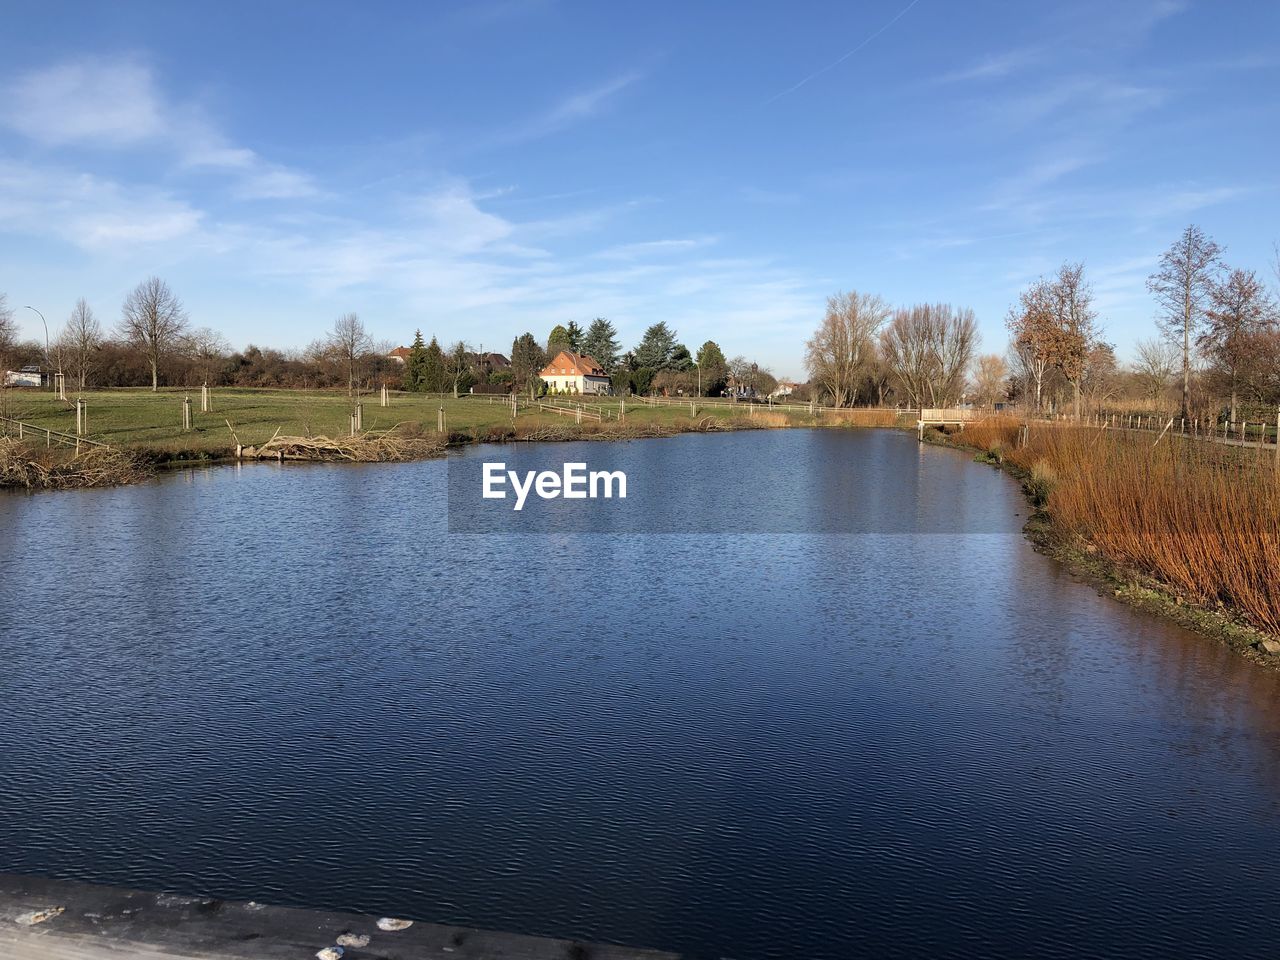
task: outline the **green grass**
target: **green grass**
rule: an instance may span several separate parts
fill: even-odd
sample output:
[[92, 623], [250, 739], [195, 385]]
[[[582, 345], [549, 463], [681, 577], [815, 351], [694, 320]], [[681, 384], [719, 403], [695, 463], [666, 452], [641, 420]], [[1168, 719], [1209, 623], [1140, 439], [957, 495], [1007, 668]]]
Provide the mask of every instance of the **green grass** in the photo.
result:
[[[211, 413], [200, 413], [200, 390], [164, 388], [157, 392], [132, 388], [89, 391], [81, 395], [87, 401], [88, 437], [120, 448], [202, 456], [223, 456], [233, 450], [237, 441], [247, 446], [262, 443], [278, 431], [283, 435], [347, 436], [353, 401], [344, 392], [234, 388], [214, 388]], [[512, 422], [509, 406], [500, 398], [440, 396], [392, 392], [389, 407], [380, 408], [378, 394], [362, 396], [364, 431], [379, 431], [410, 423], [425, 432], [435, 432], [439, 407], [444, 407], [448, 432], [477, 434], [493, 426], [509, 426]], [[45, 429], [75, 433], [74, 403], [58, 401], [47, 391], [8, 390], [0, 414]], [[628, 424], [653, 423], [677, 428], [690, 418], [688, 405], [648, 406], [630, 400], [625, 404]], [[522, 427], [574, 424], [575, 418], [540, 412], [522, 400], [517, 424]], [[615, 397], [586, 402], [586, 409], [605, 414], [606, 422], [616, 422], [620, 403]], [[708, 405], [698, 409], [698, 415], [727, 419], [747, 413], [730, 407]], [[182, 430], [182, 400], [191, 396], [193, 430]], [[570, 405], [568, 397], [546, 401]]]

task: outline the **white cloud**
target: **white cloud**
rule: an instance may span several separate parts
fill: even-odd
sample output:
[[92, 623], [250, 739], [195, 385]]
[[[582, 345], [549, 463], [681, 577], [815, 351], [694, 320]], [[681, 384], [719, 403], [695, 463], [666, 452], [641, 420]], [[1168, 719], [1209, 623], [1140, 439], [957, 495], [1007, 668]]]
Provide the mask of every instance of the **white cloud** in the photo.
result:
[[105, 61], [93, 59], [63, 63], [24, 75], [4, 89], [0, 119], [26, 137], [46, 145], [130, 146], [152, 140], [165, 134], [164, 110], [155, 92], [148, 68], [133, 61]]
[[50, 235], [86, 251], [117, 253], [123, 248], [168, 243], [193, 238], [204, 220], [203, 212], [164, 191], [148, 188], [131, 188], [92, 175], [46, 167], [37, 168], [8, 162], [0, 164], [0, 226], [8, 232], [39, 236]]
[[63, 148], [127, 150], [161, 145], [183, 169], [213, 169], [234, 175], [233, 196], [242, 199], [296, 198], [314, 195], [317, 191], [308, 175], [266, 161], [253, 150], [231, 143], [197, 105], [176, 102], [163, 96], [149, 67], [137, 60], [88, 58], [27, 72], [0, 90], [0, 122], [41, 145]]

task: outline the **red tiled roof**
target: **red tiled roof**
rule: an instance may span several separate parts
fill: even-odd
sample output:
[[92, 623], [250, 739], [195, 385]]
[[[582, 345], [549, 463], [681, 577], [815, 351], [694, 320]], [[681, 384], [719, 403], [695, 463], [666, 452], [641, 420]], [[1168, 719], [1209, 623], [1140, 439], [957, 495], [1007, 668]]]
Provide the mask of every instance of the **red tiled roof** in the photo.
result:
[[604, 377], [606, 374], [598, 362], [590, 356], [577, 354], [570, 351], [560, 351], [541, 372], [541, 376], [576, 375]]

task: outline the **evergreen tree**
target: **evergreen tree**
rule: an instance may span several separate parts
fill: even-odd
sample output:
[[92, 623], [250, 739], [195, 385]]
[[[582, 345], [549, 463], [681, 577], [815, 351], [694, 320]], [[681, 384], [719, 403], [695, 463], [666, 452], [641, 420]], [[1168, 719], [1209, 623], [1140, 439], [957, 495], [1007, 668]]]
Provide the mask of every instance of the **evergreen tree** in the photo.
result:
[[581, 326], [574, 321], [570, 321], [565, 329], [565, 338], [569, 349], [576, 353], [582, 352], [583, 332]]
[[716, 396], [725, 388], [728, 376], [728, 367], [726, 359], [718, 344], [709, 340], [703, 344], [697, 355], [697, 366], [699, 373], [702, 395], [707, 396]]
[[423, 385], [425, 373], [426, 349], [421, 332], [417, 329], [406, 364], [403, 381], [403, 388], [408, 391], [417, 392], [424, 389]]
[[617, 368], [620, 348], [616, 330], [611, 322], [604, 318], [597, 318], [591, 324], [582, 340], [582, 353], [594, 358], [609, 375]]
[[445, 388], [445, 358], [444, 353], [435, 336], [426, 347], [423, 371], [423, 391], [431, 393], [443, 392]]
[[546, 357], [553, 359], [561, 350], [572, 350], [569, 340], [569, 332], [566, 326], [558, 324], [550, 332], [546, 346]]
[[645, 332], [640, 343], [634, 351], [637, 368], [648, 368], [655, 371], [667, 368], [671, 365], [676, 345], [676, 334], [662, 321], [650, 326]]
[[677, 344], [672, 352], [669, 365], [669, 369], [677, 371], [686, 371], [693, 368], [694, 363], [689, 350], [684, 344]]
[[548, 362], [546, 356], [531, 333], [525, 333], [514, 340], [511, 353], [511, 373], [516, 391], [528, 390], [532, 397], [540, 391], [542, 383], [540, 372]]

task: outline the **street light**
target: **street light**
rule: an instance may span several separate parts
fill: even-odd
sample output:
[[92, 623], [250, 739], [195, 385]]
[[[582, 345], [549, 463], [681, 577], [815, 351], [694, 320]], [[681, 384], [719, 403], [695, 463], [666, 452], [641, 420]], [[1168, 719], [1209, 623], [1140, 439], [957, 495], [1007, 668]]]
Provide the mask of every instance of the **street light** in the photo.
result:
[[[51, 353], [49, 333], [47, 322], [42, 312], [30, 305], [24, 305], [24, 308], [35, 312], [40, 318], [45, 331], [46, 347], [46, 361], [51, 367], [53, 363]], [[58, 373], [59, 379], [63, 377], [60, 351], [58, 362]]]

